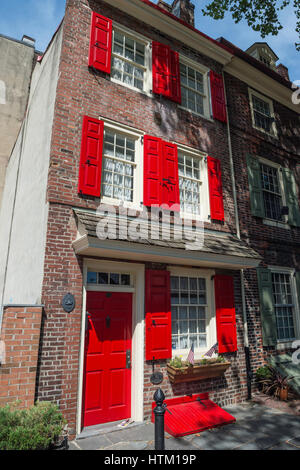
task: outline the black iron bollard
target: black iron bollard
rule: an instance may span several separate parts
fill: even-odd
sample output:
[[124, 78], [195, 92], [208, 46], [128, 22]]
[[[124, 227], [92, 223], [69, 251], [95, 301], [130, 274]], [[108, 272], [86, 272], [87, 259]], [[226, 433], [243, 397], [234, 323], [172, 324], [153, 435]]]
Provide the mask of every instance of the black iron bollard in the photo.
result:
[[155, 417], [155, 450], [165, 450], [165, 446], [164, 425], [164, 420], [165, 408], [163, 404], [165, 397], [163, 392], [159, 387], [153, 396], [157, 406], [153, 410]]

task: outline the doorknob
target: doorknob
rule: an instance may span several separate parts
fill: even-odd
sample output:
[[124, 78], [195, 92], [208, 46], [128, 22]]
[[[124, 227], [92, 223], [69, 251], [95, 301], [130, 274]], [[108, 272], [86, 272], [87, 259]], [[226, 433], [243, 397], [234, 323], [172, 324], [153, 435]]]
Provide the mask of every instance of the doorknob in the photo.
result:
[[86, 316], [85, 329], [86, 333], [89, 329], [90, 323], [89, 325], [89, 320], [91, 317], [89, 312], [86, 312]]

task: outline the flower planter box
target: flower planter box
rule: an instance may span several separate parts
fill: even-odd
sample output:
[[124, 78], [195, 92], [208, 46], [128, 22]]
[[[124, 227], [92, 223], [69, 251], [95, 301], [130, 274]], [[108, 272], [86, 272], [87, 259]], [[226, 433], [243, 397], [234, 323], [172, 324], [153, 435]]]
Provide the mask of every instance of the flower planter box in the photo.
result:
[[177, 368], [168, 364], [167, 367], [168, 376], [171, 383], [176, 383], [196, 381], [208, 379], [222, 376], [232, 363], [228, 362], [223, 362], [221, 363], [210, 364], [202, 365], [195, 365], [191, 367], [187, 367]]

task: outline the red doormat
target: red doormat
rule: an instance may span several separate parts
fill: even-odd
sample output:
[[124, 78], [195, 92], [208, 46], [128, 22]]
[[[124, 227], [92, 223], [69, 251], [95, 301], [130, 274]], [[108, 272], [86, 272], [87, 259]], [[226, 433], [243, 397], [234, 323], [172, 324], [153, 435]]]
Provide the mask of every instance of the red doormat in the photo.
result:
[[[192, 434], [212, 428], [227, 424], [234, 423], [236, 419], [208, 398], [208, 393], [202, 393], [204, 394], [193, 395], [169, 399], [164, 402], [167, 406], [165, 414], [165, 431], [175, 437], [181, 437], [187, 435]], [[152, 405], [152, 410], [156, 407], [155, 401]], [[152, 412], [152, 422], [154, 422], [154, 413]]]

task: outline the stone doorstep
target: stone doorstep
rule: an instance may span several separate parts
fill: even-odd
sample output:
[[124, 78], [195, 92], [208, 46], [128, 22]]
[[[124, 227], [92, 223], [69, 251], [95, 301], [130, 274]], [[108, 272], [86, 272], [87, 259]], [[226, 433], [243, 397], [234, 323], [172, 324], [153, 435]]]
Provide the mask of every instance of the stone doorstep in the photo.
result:
[[124, 427], [118, 426], [125, 420], [120, 420], [122, 421], [118, 421], [111, 423], [106, 423], [98, 425], [83, 428], [82, 432], [77, 436], [76, 435], [76, 440], [80, 440], [100, 435], [107, 434], [119, 431], [123, 431], [134, 428], [138, 426], [144, 425], [150, 423], [150, 421], [138, 422], [133, 422]]

